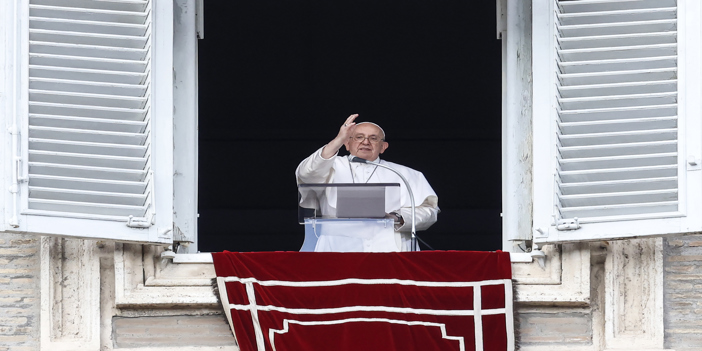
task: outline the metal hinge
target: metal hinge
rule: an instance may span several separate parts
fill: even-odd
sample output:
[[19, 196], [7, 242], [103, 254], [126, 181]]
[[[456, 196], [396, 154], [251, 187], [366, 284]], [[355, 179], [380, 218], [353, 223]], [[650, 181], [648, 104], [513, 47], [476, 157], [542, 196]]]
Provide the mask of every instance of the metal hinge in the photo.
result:
[[577, 217], [575, 217], [571, 219], [562, 219], [558, 220], [556, 225], [556, 229], [560, 231], [575, 230], [581, 228], [579, 221]]
[[127, 226], [133, 228], [148, 228], [155, 224], [155, 216], [153, 212], [148, 216], [150, 217], [135, 217], [131, 215], [128, 217]]
[[26, 182], [27, 181], [27, 177], [22, 176], [23, 165], [22, 164], [22, 158], [20, 146], [21, 139], [20, 138], [20, 132], [17, 124], [13, 124], [7, 131], [11, 134], [12, 164], [12, 183], [8, 191], [13, 194], [12, 199], [12, 216], [9, 220], [9, 225], [14, 228], [19, 228], [19, 221], [18, 217], [20, 196], [19, 192], [21, 183]]

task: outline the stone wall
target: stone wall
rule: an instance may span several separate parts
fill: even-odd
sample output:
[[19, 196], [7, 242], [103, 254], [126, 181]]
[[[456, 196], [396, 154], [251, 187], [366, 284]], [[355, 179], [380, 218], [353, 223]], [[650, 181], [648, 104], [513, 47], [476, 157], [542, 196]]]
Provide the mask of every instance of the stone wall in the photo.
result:
[[665, 316], [665, 347], [681, 351], [702, 350], [702, 235], [691, 235], [668, 238], [665, 242], [664, 251], [665, 259], [664, 286]]
[[183, 316], [143, 317], [113, 317], [113, 336], [116, 349], [123, 348], [150, 347], [200, 346], [232, 346], [236, 345], [235, 341], [226, 318], [222, 315], [208, 316]]
[[[30, 235], [0, 234], [0, 351], [33, 351], [40, 349], [40, 237]], [[702, 235], [668, 237], [663, 244], [664, 283], [665, 348], [680, 351], [702, 350], [702, 269]], [[605, 293], [603, 279], [604, 257], [595, 255], [591, 261], [591, 306], [517, 306], [518, 344], [525, 350], [554, 350], [565, 346], [580, 350], [597, 350], [603, 335], [602, 300]], [[123, 348], [193, 346], [232, 347], [234, 340], [222, 315], [189, 315], [149, 316], [149, 311], [142, 311], [141, 315], [126, 316], [117, 314], [112, 316], [112, 330], [107, 333], [112, 336], [112, 344], [109, 348]]]
[[[604, 265], [607, 251], [598, 245], [591, 245], [590, 268], [590, 302], [588, 306], [564, 306], [532, 305], [526, 304], [516, 306], [517, 316], [516, 336], [517, 350], [540, 351], [560, 351], [566, 348], [570, 350], [597, 350], [601, 348], [603, 341], [602, 309], [604, 294]], [[544, 289], [548, 289], [548, 285], [543, 285]]]
[[[664, 348], [679, 351], [702, 351], [702, 235], [682, 235], [663, 239], [663, 283], [664, 337]], [[601, 260], [594, 257], [592, 268], [592, 299], [590, 308], [561, 308], [542, 306], [518, 306], [518, 342], [523, 349], [534, 350], [554, 350], [566, 346], [584, 350], [601, 350], [598, 334], [603, 334], [603, 327], [597, 320], [601, 313], [602, 297], [605, 292], [603, 283]]]
[[520, 327], [518, 331], [519, 335], [519, 345], [524, 347], [528, 346], [549, 345], [574, 346], [583, 346], [592, 345], [593, 341], [592, 322], [592, 315], [588, 311], [582, 312], [565, 312], [564, 309], [555, 309], [551, 312], [549, 308], [543, 308], [539, 309], [534, 309], [530, 312], [522, 311], [519, 315], [519, 319]]
[[40, 297], [39, 278], [40, 274], [39, 253], [39, 236], [0, 233], [0, 351], [27, 351], [39, 349]]

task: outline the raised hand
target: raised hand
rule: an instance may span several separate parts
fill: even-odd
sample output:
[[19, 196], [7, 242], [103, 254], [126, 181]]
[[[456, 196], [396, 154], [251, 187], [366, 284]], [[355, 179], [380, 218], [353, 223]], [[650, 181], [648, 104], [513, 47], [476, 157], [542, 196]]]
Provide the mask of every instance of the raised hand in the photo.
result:
[[353, 114], [348, 117], [344, 123], [340, 128], [339, 132], [336, 138], [343, 144], [346, 140], [352, 136], [355, 129], [356, 122], [355, 124], [354, 120], [360, 115], [356, 114]]
[[336, 153], [347, 140], [352, 136], [355, 129], [356, 123], [353, 121], [360, 115], [356, 114], [351, 114], [345, 121], [341, 126], [337, 135], [333, 140], [326, 145], [322, 152], [322, 157], [327, 158], [327, 159], [335, 155]]

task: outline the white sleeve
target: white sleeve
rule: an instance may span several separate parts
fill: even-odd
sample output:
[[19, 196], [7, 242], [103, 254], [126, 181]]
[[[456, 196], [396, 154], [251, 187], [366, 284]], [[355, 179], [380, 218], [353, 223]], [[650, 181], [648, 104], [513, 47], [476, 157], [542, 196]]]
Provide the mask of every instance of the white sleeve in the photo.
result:
[[296, 173], [297, 184], [314, 183], [328, 183], [331, 179], [332, 171], [332, 167], [334, 163], [334, 160], [337, 156], [338, 152], [332, 157], [328, 159], [323, 158], [322, 154], [324, 146], [302, 161], [298, 166], [295, 173]]
[[[437, 221], [438, 214], [439, 210], [438, 205], [438, 196], [428, 196], [420, 205], [415, 207], [416, 223], [416, 230], [426, 230]], [[397, 231], [411, 231], [412, 219], [412, 214], [411, 207], [402, 207], [400, 211], [404, 221], [404, 225], [395, 230]]]

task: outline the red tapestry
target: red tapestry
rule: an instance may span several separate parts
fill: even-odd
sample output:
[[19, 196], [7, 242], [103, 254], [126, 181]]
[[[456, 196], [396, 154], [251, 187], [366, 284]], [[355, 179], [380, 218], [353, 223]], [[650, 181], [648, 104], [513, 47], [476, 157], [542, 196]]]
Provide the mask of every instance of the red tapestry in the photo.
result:
[[511, 269], [509, 253], [499, 252], [424, 251], [395, 253], [325, 253], [303, 252], [213, 253], [219, 289], [224, 308], [241, 351], [306, 351], [439, 350], [443, 351], [484, 350], [514, 350]]

